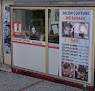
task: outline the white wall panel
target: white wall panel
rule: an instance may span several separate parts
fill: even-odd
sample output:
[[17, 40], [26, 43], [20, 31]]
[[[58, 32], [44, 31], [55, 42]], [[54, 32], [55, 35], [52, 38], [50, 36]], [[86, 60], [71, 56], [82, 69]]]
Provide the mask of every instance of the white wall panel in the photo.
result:
[[57, 49], [49, 48], [49, 74], [58, 76], [58, 72], [59, 66], [58, 68], [59, 62], [59, 49]]
[[21, 44], [17, 43], [13, 43], [13, 65], [16, 66], [28, 69], [36, 71], [43, 72], [45, 73], [46, 70], [45, 65], [45, 47], [34, 46], [30, 45]]

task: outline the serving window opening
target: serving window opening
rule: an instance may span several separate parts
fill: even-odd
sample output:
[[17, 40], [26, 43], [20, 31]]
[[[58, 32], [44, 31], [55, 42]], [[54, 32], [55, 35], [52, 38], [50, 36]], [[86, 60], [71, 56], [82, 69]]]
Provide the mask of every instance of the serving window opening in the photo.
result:
[[14, 9], [13, 12], [13, 18], [14, 26], [13, 24], [14, 32], [14, 37], [19, 38], [28, 39], [32, 40], [45, 41], [45, 10], [30, 10], [26, 9], [28, 10], [24, 9]]

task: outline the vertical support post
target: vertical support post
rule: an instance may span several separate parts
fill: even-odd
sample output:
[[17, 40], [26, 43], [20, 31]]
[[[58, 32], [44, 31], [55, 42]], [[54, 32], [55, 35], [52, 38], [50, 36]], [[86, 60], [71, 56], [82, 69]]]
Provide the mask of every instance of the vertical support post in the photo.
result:
[[45, 35], [46, 47], [46, 74], [48, 74], [48, 9], [45, 9]]
[[91, 80], [91, 85], [94, 86], [94, 68], [95, 56], [95, 19], [94, 21], [95, 15], [95, 7], [93, 10], [93, 34], [92, 39], [93, 37], [92, 44], [92, 73], [91, 71], [92, 75]]
[[0, 0], [0, 12], [1, 10], [0, 19], [0, 61], [3, 65], [4, 63], [4, 39], [3, 26], [3, 0]]
[[11, 67], [13, 64], [13, 38], [12, 40], [13, 34], [13, 21], [12, 17], [13, 13], [13, 9], [14, 8], [10, 7], [10, 21], [11, 29], [10, 27], [11, 31]]

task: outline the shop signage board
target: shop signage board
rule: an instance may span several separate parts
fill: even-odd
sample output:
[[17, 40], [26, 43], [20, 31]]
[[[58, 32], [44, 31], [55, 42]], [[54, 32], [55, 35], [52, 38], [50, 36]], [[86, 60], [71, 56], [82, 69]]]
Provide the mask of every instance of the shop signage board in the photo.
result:
[[60, 9], [59, 25], [60, 37], [60, 77], [70, 79], [76, 81], [83, 82], [91, 84], [91, 77], [92, 61], [92, 41], [93, 19], [93, 10], [89, 9]]

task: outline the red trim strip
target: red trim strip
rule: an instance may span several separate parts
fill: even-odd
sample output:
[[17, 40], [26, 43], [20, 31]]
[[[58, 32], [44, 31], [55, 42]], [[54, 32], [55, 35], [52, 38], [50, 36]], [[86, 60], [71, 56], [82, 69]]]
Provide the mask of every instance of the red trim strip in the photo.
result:
[[59, 49], [59, 47], [48, 46], [48, 48]]
[[[12, 42], [17, 43], [23, 44], [36, 46], [45, 47], [45, 45], [41, 45], [35, 44], [26, 43], [22, 42], [14, 41]], [[59, 49], [59, 47], [48, 46], [48, 48]]]
[[33, 44], [21, 42], [14, 41], [12, 42], [17, 43], [24, 44], [37, 46], [44, 47], [46, 46], [44, 45]]

